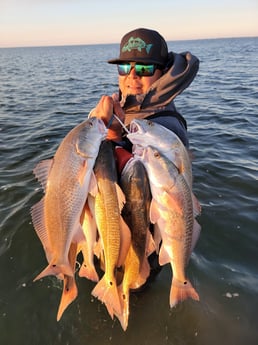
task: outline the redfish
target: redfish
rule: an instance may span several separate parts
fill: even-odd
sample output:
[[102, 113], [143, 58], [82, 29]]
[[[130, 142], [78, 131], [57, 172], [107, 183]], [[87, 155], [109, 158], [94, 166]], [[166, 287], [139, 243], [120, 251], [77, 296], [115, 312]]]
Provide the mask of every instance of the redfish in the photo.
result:
[[130, 289], [137, 289], [145, 283], [150, 273], [150, 268], [147, 256], [155, 249], [151, 234], [149, 230], [150, 222], [150, 218], [149, 213], [150, 209], [151, 195], [147, 173], [141, 161], [131, 158], [126, 165], [122, 172], [120, 180], [120, 185], [126, 197], [126, 202], [122, 211], [122, 215], [128, 226], [131, 232], [131, 244], [124, 265], [124, 273], [122, 283], [119, 287], [119, 294], [122, 307], [122, 314], [117, 316], [119, 319], [122, 327], [125, 331], [128, 325], [129, 311], [129, 303]]
[[195, 300], [199, 300], [198, 294], [186, 276], [186, 268], [193, 248], [199, 236], [200, 227], [194, 218], [191, 194], [191, 190], [184, 177], [174, 163], [154, 148], [150, 147], [146, 147], [142, 152], [141, 158], [148, 173], [152, 196], [152, 200], [150, 208], [150, 216], [152, 223], [157, 225], [154, 231], [160, 231], [162, 242], [159, 254], [159, 261], [160, 265], [171, 264], [173, 275], [170, 293], [170, 306], [173, 307], [180, 301], [182, 301], [190, 297]]
[[41, 183], [45, 192], [44, 196], [31, 210], [32, 219], [35, 230], [41, 241], [49, 264], [35, 279], [36, 280], [48, 275], [55, 275], [61, 279], [74, 276], [74, 269], [69, 261], [68, 254], [72, 243], [79, 243], [85, 239], [80, 222], [80, 217], [87, 198], [88, 193], [96, 193], [96, 186], [94, 183], [93, 168], [99, 150], [100, 144], [107, 134], [107, 130], [103, 121], [94, 117], [86, 120], [71, 130], [62, 141], [56, 152], [53, 159], [41, 161], [35, 168], [33, 172]]
[[116, 269], [124, 263], [130, 244], [130, 231], [121, 217], [121, 211], [125, 202], [125, 198], [123, 193], [117, 183], [117, 177], [116, 166], [114, 156], [113, 144], [109, 141], [103, 141], [100, 147], [99, 153], [94, 168], [94, 172], [97, 181], [98, 191], [95, 197], [95, 203], [94, 207], [95, 213], [95, 218], [100, 239], [101, 247], [104, 254], [104, 275], [92, 291], [92, 295], [96, 297], [105, 304], [110, 315], [113, 319], [113, 315], [120, 315], [122, 310], [117, 288], [116, 277]]
[[[184, 177], [191, 190], [192, 188], [192, 167], [189, 152], [184, 145], [178, 136], [173, 132], [167, 128], [161, 125], [150, 120], [142, 119], [135, 119], [131, 121], [130, 128], [130, 133], [126, 136], [133, 144], [133, 151], [136, 155], [145, 147], [149, 146], [156, 147], [162, 155], [166, 156], [170, 160], [175, 164], [179, 171]], [[191, 194], [193, 203], [195, 217], [201, 213], [201, 207], [198, 200], [192, 192]]]

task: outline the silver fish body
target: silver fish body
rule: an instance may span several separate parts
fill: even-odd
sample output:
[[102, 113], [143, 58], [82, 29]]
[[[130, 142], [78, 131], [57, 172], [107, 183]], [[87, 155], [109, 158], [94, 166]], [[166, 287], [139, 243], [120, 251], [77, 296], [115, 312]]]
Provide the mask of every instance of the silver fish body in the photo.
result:
[[138, 150], [142, 147], [152, 146], [155, 147], [158, 145], [159, 152], [160, 152], [173, 162], [184, 176], [191, 189], [192, 185], [192, 175], [191, 162], [187, 150], [182, 142], [176, 134], [165, 127], [161, 125], [150, 120], [142, 119], [135, 119], [131, 121], [130, 128], [130, 132], [127, 136], [130, 141], [134, 144], [134, 150]]
[[[175, 164], [179, 171], [184, 177], [190, 188], [192, 191], [192, 166], [190, 157], [188, 151], [178, 136], [173, 132], [167, 128], [161, 125], [150, 120], [142, 119], [135, 119], [131, 121], [130, 128], [130, 133], [126, 136], [133, 144], [133, 151], [136, 155], [140, 154], [142, 150], [148, 146], [157, 147], [160, 153], [167, 157], [171, 161]], [[194, 216], [200, 215], [201, 211], [201, 207], [199, 202], [193, 193], [191, 193], [192, 197], [193, 206], [194, 212]]]

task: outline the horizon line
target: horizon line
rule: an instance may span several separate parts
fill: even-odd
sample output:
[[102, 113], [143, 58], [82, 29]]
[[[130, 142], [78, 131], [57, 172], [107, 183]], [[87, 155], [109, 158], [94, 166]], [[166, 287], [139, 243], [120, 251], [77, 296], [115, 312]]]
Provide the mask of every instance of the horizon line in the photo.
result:
[[[30, 45], [4, 46], [0, 46], [0, 49], [6, 49], [25, 48], [29, 48], [58, 47], [82, 46], [103, 45], [113, 45], [120, 44], [120, 42], [112, 42], [108, 43], [77, 43], [71, 44], [73, 43], [63, 44], [56, 44], [36, 45]], [[254, 35], [255, 36], [249, 36], [243, 35], [245, 36], [230, 36], [220, 37], [200, 38], [180, 39], [167, 40], [167, 43], [171, 42], [188, 41], [212, 40], [229, 39], [250, 38], [257, 38], [258, 36]]]

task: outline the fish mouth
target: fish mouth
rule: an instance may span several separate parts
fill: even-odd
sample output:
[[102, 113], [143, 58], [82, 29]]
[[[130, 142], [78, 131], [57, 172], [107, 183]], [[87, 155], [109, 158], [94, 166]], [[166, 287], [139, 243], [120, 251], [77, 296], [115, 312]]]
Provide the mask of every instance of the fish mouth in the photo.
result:
[[98, 129], [101, 134], [103, 134], [104, 138], [107, 134], [108, 130], [104, 123], [102, 119], [98, 119]]
[[132, 122], [130, 125], [130, 133], [135, 133], [139, 131], [138, 126], [137, 124], [136, 126], [136, 124]]
[[144, 134], [145, 132], [136, 122], [132, 121], [130, 125], [130, 133], [133, 133]]

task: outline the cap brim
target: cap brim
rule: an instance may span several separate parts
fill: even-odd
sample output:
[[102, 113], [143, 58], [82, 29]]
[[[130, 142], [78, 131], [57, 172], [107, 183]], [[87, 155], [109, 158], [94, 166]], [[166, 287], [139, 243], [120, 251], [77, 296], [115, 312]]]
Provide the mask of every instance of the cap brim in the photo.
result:
[[162, 62], [156, 60], [143, 58], [137, 57], [133, 57], [131, 58], [126, 60], [124, 59], [112, 59], [107, 61], [108, 63], [113, 64], [118, 64], [128, 62], [141, 62], [147, 64], [151, 64], [164, 65], [164, 63], [160, 63]]

